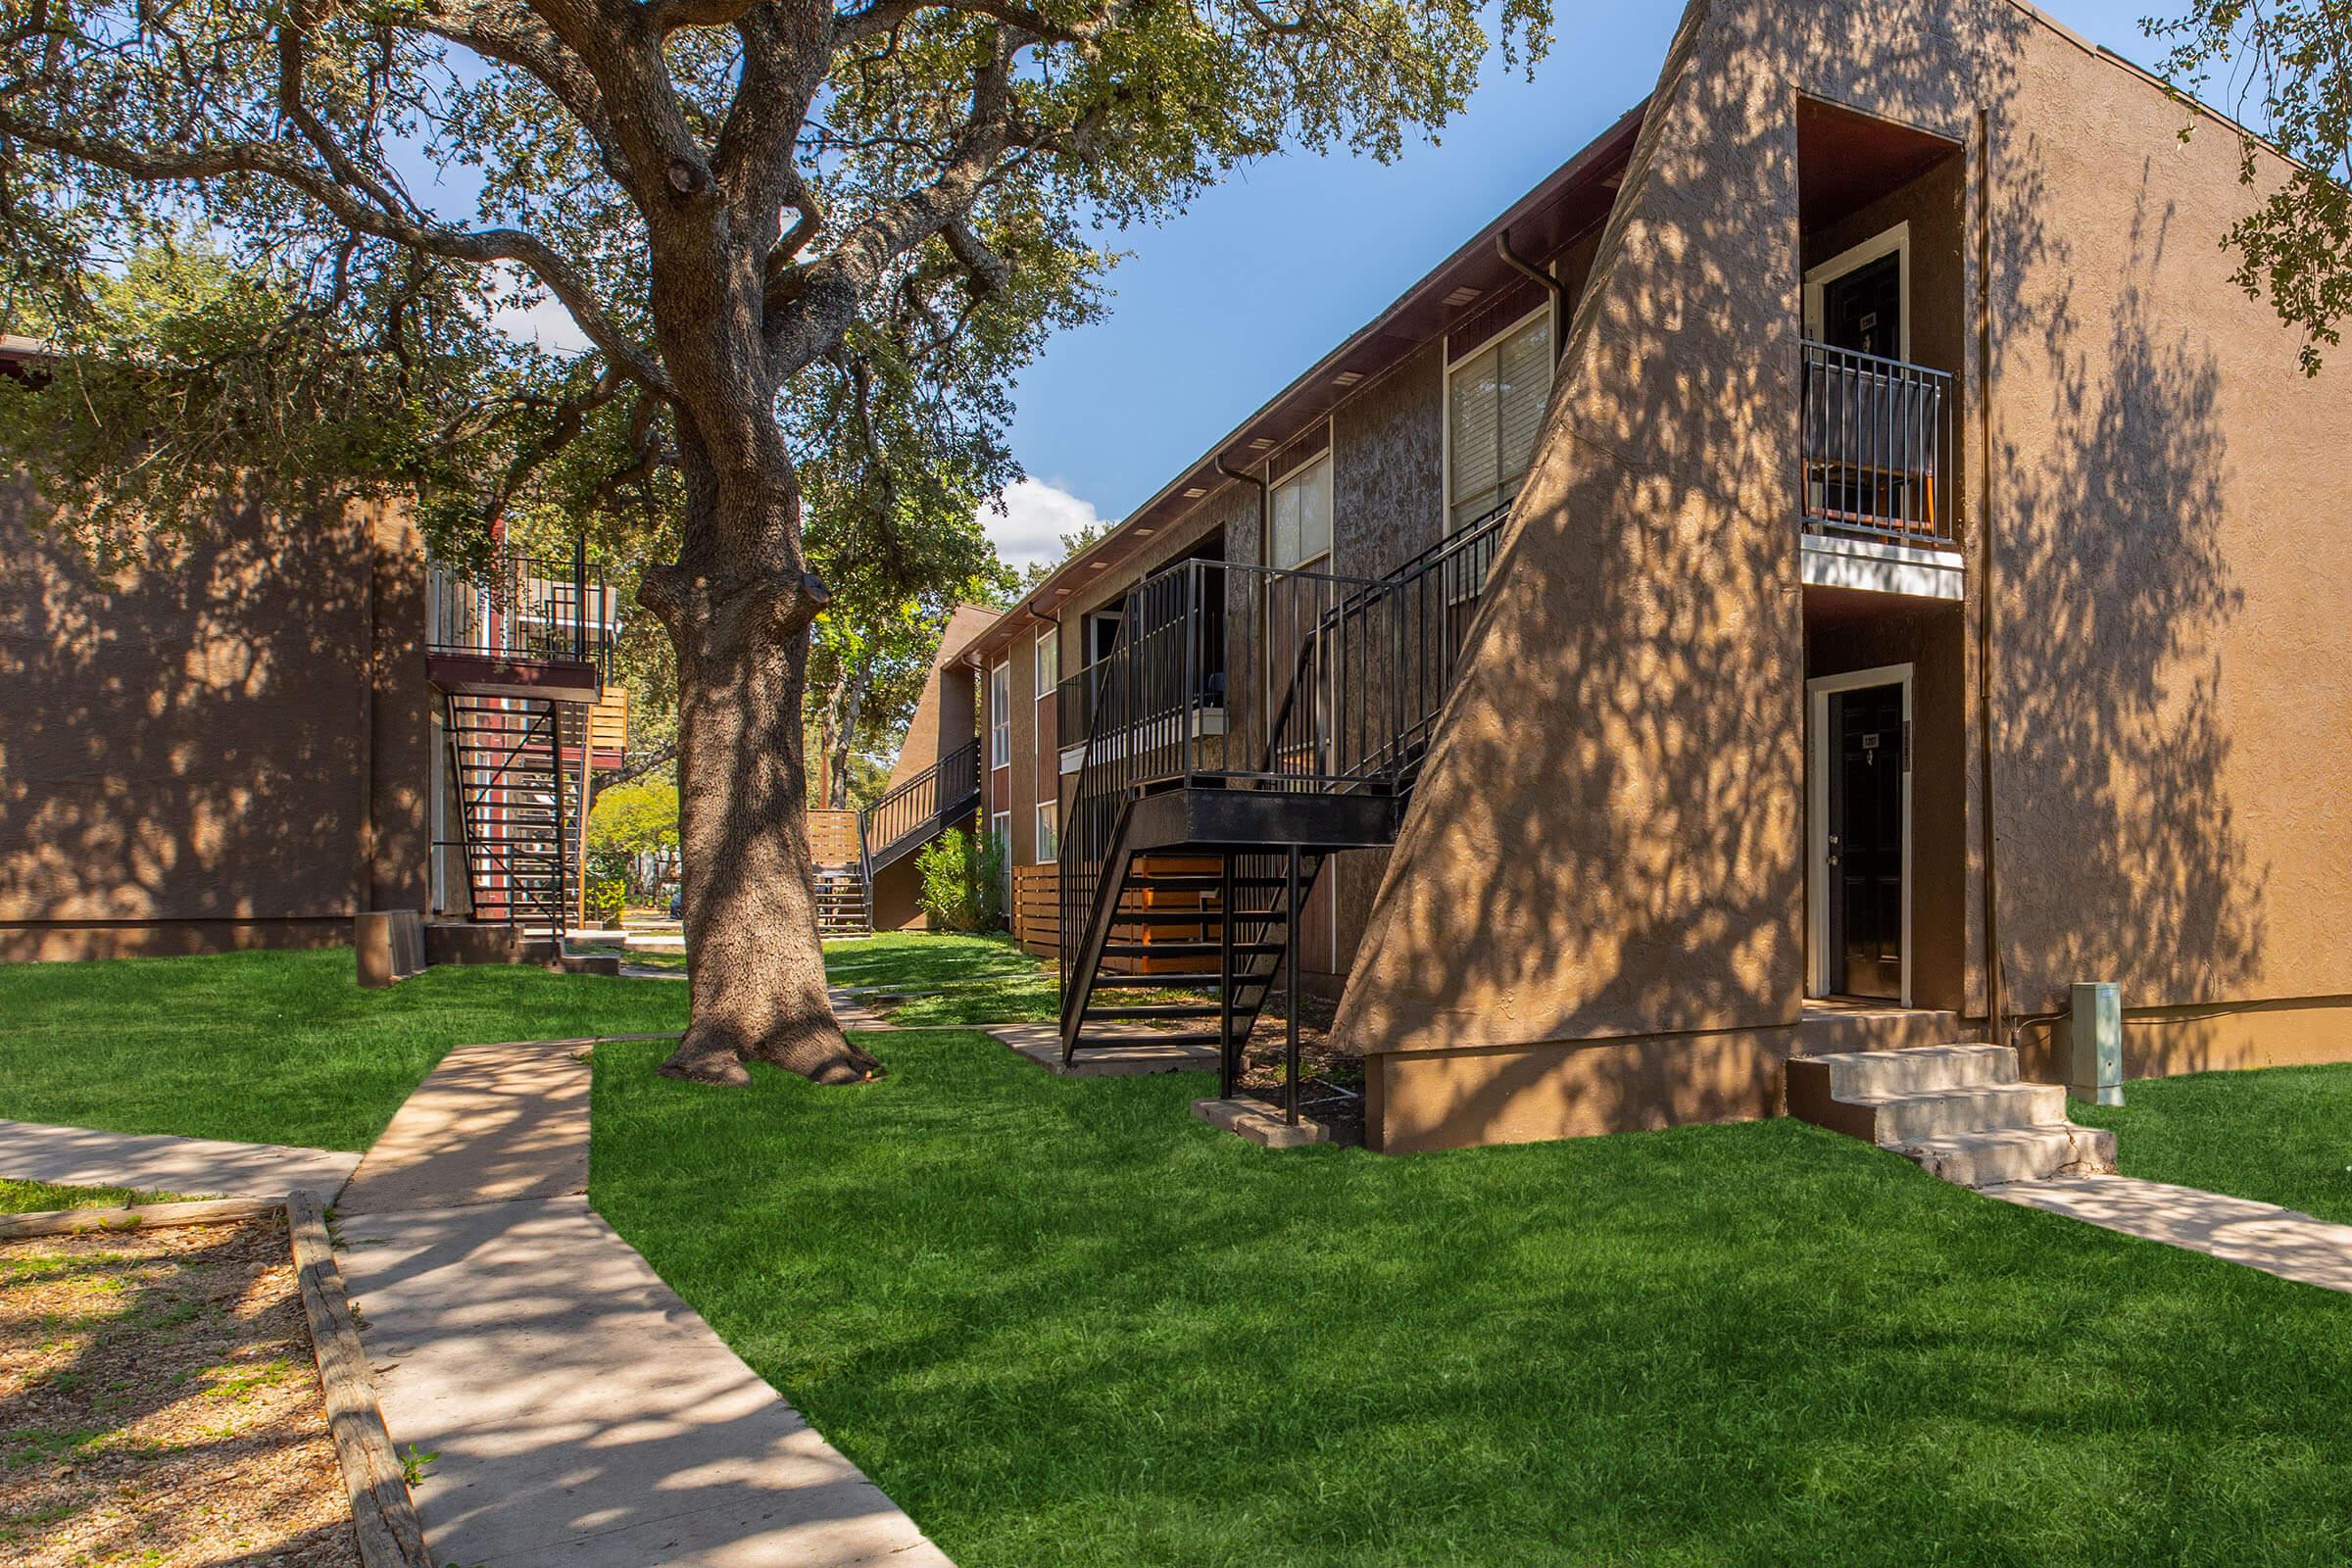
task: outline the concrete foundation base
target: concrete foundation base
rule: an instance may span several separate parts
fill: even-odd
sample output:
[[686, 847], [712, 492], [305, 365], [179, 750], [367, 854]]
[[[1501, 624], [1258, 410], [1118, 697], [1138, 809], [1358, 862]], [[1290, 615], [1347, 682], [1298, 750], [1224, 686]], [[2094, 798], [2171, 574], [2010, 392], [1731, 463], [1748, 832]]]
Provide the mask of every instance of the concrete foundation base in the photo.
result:
[[1259, 1101], [1208, 1099], [1193, 1102], [1193, 1114], [1210, 1125], [1232, 1133], [1263, 1148], [1284, 1149], [1332, 1142], [1331, 1129], [1303, 1118], [1296, 1127], [1288, 1123], [1279, 1110], [1271, 1109]]

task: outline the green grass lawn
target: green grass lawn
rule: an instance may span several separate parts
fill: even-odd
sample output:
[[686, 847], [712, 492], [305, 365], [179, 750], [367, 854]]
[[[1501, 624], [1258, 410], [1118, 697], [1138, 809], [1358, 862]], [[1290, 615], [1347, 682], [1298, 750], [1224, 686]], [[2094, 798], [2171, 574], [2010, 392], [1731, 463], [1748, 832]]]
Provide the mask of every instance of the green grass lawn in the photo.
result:
[[2199, 1074], [2128, 1083], [2121, 1108], [2073, 1103], [2076, 1120], [2117, 1129], [2122, 1173], [2284, 1205], [2338, 1222], [2352, 1223], [2352, 1063]]
[[436, 967], [383, 992], [358, 989], [349, 949], [82, 963], [0, 965], [0, 1117], [105, 1129], [356, 1150], [367, 1148], [417, 1083], [455, 1044], [682, 1029], [687, 1007], [684, 986], [608, 977], [561, 975], [530, 967]]
[[172, 1201], [178, 1196], [162, 1192], [72, 1186], [0, 1178], [0, 1213], [16, 1214], [88, 1207], [119, 1207], [130, 1204]]
[[973, 1034], [942, 1031], [871, 1040], [891, 1071], [878, 1083], [824, 1091], [760, 1067], [749, 1092], [716, 1093], [656, 1078], [659, 1045], [610, 1044], [596, 1052], [592, 1199], [684, 1297], [966, 1568], [1147, 1564], [2320, 1564], [2352, 1558], [2352, 1456], [2342, 1399], [2352, 1381], [2352, 1305], [2343, 1298], [1963, 1193], [1859, 1143], [1787, 1120], [1395, 1159], [1328, 1148], [1269, 1155], [1190, 1118], [1200, 1075], [1057, 1080]]
[[1054, 972], [1051, 962], [1036, 957], [1006, 936], [895, 932], [826, 944], [827, 976], [834, 985], [848, 987], [883, 986], [910, 991], [988, 982], [1023, 982]]

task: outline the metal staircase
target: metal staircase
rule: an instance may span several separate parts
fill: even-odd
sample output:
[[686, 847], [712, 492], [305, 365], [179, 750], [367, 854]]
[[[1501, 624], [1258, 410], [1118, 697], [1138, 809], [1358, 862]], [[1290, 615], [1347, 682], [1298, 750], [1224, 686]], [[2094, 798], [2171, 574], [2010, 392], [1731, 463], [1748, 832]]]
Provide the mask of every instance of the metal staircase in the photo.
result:
[[[1089, 673], [1092, 722], [1059, 854], [1063, 1057], [1129, 1037], [1102, 1024], [1172, 1023], [1157, 1039], [1218, 1045], [1224, 1097], [1235, 1094], [1245, 1045], [1277, 978], [1290, 978], [1287, 1114], [1298, 1117], [1296, 966], [1287, 963], [1322, 865], [1338, 851], [1391, 844], [1452, 680], [1505, 516], [1500, 509], [1376, 579], [1289, 571], [1205, 560], [1183, 561], [1141, 582], [1126, 596], [1114, 650]], [[1136, 989], [1186, 993], [1184, 1002], [1129, 1003]]]
[[[892, 789], [858, 815], [859, 860], [855, 868], [866, 928], [870, 930], [873, 876], [972, 814], [982, 797], [978, 742], [976, 738]], [[820, 917], [825, 906], [826, 890], [822, 875], [819, 882]]]
[[560, 937], [579, 905], [580, 873], [576, 853], [579, 778], [564, 757], [586, 743], [585, 708], [578, 704], [540, 698], [446, 692], [444, 715], [472, 911], [476, 922], [512, 924], [532, 935]]
[[859, 862], [841, 864], [817, 864], [813, 868], [817, 919], [820, 939], [869, 935], [872, 930], [870, 882]]

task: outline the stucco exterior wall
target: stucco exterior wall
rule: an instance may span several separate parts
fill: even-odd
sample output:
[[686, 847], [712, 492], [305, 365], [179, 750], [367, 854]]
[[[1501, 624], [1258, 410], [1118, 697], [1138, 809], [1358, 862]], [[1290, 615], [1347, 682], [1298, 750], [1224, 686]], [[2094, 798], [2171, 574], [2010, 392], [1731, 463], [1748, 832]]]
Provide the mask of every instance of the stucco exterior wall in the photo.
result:
[[[1963, 379], [1964, 543], [1991, 543], [1990, 735], [1979, 729], [1978, 572], [1956, 670], [1949, 629], [1932, 642], [1946, 697], [1957, 673], [1968, 728], [1931, 784], [1968, 815], [1937, 827], [1934, 993], [1952, 999], [1953, 919], [1983, 969], [1979, 924], [1995, 921], [2008, 1012], [2061, 1005], [2069, 979], [2119, 978], [2133, 1006], [2339, 996], [2351, 988], [2352, 799], [2328, 780], [2352, 736], [2352, 637], [2328, 606], [2352, 571], [2343, 529], [2352, 479], [2333, 459], [2352, 438], [2352, 397], [2294, 372], [2294, 339], [2230, 284], [2218, 238], [2245, 205], [2233, 138], [2213, 123], [2182, 145], [2184, 111], [2154, 86], [2011, 4], [1696, 2], [1673, 47], [1576, 320], [1537, 469], [1514, 514], [1448, 715], [1380, 892], [1337, 1028], [1367, 1052], [1467, 1052], [1519, 1063], [1456, 1104], [1464, 1142], [1757, 1112], [1751, 1072], [1690, 1071], [1651, 1096], [1612, 1083], [1617, 1111], [1575, 1090], [1595, 1043], [1747, 1039], [1768, 1056], [1798, 1017], [1804, 989], [1801, 596], [1796, 583], [1794, 378], [1801, 315], [1795, 99], [1807, 92], [1952, 138], [1970, 149], [1906, 196], [1947, 213], [1960, 181], [1962, 244], [1923, 255], [1914, 309], [1969, 308], [1970, 331], [1923, 320], [1914, 357], [1951, 357]], [[1990, 741], [1996, 898], [1965, 885], [1984, 861], [1982, 747]], [[1963, 974], [1957, 998], [1982, 1006], [1982, 981]], [[1972, 340], [1982, 299], [1989, 375]]]
[[422, 551], [404, 514], [383, 507], [330, 507], [290, 516], [268, 505], [223, 505], [216, 529], [186, 545], [155, 540], [119, 578], [104, 578], [36, 527], [43, 504], [18, 484], [0, 494], [0, 679], [8, 719], [0, 728], [0, 957], [66, 958], [347, 941], [351, 915], [369, 908], [425, 906], [431, 697], [424, 670]]

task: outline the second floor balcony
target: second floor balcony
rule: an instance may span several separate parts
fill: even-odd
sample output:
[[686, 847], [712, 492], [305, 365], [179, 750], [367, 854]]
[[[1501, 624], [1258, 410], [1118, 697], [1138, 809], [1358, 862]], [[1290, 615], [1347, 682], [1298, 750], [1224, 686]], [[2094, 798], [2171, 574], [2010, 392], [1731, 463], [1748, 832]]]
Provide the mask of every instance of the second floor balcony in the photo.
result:
[[535, 556], [510, 550], [498, 553], [486, 568], [466, 569], [440, 561], [427, 564], [427, 652], [432, 656], [502, 664], [589, 665], [599, 686], [610, 680], [620, 624], [618, 600], [600, 570], [589, 565], [583, 548], [566, 557]]
[[1941, 598], [1959, 598], [1961, 580], [1953, 507], [1952, 377], [1946, 371], [1808, 340], [1802, 346], [1799, 466], [1799, 504], [1806, 582]]

